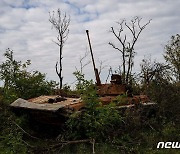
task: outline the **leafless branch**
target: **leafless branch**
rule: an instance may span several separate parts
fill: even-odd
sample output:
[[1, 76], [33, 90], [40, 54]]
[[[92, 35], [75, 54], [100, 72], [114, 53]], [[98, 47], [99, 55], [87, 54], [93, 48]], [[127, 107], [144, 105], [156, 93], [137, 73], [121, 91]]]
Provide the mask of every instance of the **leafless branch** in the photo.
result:
[[51, 14], [49, 11], [49, 21], [52, 25], [52, 29], [53, 27], [57, 32], [58, 33], [57, 38], [57, 42], [55, 41], [53, 41], [55, 44], [59, 46], [59, 72], [57, 71], [57, 67], [58, 63], [56, 63], [56, 72], [59, 78], [60, 82], [60, 89], [62, 89], [62, 79], [63, 81], [62, 72], [62, 58], [63, 60], [62, 54], [63, 48], [66, 41], [68, 37], [69, 32], [70, 16], [68, 17], [66, 13], [62, 14], [60, 8], [59, 10], [58, 8], [57, 13], [55, 17], [55, 13], [54, 10]]
[[110, 45], [115, 49], [121, 52], [122, 54], [123, 51], [117, 47], [111, 42], [109, 42], [109, 46]]
[[99, 76], [100, 75], [102, 71], [106, 66], [107, 68], [107, 65], [103, 65], [103, 63], [106, 61], [102, 61], [98, 59], [99, 65], [99, 70], [98, 68], [99, 72]]
[[84, 57], [80, 57], [79, 63], [80, 61], [80, 72], [82, 73], [83, 72], [83, 68], [89, 64], [90, 64], [91, 61], [89, 61], [91, 60], [87, 61], [84, 65], [83, 62], [88, 55], [89, 54], [87, 50], [83, 56]]
[[[115, 31], [113, 26], [112, 28], [111, 26], [111, 31], [115, 37], [119, 42], [121, 46], [121, 48], [118, 47], [111, 42], [109, 42], [109, 46], [110, 45], [115, 49], [121, 52], [122, 56], [123, 63], [122, 61], [123, 70], [122, 73], [124, 82], [123, 80], [123, 82], [128, 84], [128, 80], [130, 76], [134, 63], [133, 61], [135, 53], [134, 48], [135, 45], [139, 37], [139, 36], [145, 27], [149, 24], [151, 20], [148, 21], [148, 22], [141, 26], [141, 22], [142, 18], [138, 17], [134, 17], [129, 24], [128, 22], [127, 24], [126, 20], [122, 20], [121, 22], [117, 22], [118, 24], [118, 31]], [[127, 28], [132, 36], [132, 38], [131, 40], [127, 40], [127, 34], [123, 34], [122, 32]]]

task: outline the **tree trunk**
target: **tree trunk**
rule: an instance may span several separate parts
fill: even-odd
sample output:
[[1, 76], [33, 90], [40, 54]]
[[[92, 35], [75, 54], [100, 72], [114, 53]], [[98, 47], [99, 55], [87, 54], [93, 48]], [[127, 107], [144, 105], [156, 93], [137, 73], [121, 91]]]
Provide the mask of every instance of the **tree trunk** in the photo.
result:
[[62, 79], [63, 81], [62, 72], [62, 46], [61, 44], [59, 48], [60, 52], [59, 63], [59, 74], [60, 86], [59, 84], [61, 90], [62, 88]]
[[125, 77], [126, 79], [125, 70], [126, 72], [125, 63], [125, 53], [123, 49], [123, 56], [122, 54], [123, 58], [123, 83], [125, 83]]

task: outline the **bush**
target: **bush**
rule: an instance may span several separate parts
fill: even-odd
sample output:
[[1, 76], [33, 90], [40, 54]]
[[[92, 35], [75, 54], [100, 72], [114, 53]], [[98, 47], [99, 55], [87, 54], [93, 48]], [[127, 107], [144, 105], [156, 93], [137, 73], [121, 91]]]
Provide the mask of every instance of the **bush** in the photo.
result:
[[45, 74], [43, 74], [37, 71], [32, 72], [32, 73], [27, 71], [27, 69], [30, 64], [30, 60], [27, 60], [24, 64], [20, 61], [16, 61], [13, 56], [13, 51], [9, 50], [8, 48], [4, 55], [6, 59], [0, 66], [0, 81], [1, 79], [4, 83], [4, 87], [0, 87], [0, 153], [13, 153], [27, 153], [27, 148], [26, 144], [27, 144], [23, 139], [23, 134], [19, 129], [16, 124], [22, 125], [22, 118], [18, 118], [14, 116], [12, 112], [9, 109], [8, 105], [13, 102], [13, 101], [19, 97], [26, 99], [27, 99], [41, 95], [51, 94], [51, 93], [56, 85], [57, 84], [53, 81], [49, 82], [45, 80]]
[[149, 87], [148, 92], [149, 97], [155, 102], [158, 104], [159, 108], [159, 117], [163, 117], [167, 119], [166, 120], [172, 121], [178, 124], [180, 124], [180, 100], [180, 94], [179, 96], [180, 90], [180, 84], [176, 83], [171, 83], [165, 80], [163, 81], [164, 80], [158, 81], [160, 80], [154, 80]]
[[[0, 129], [0, 153], [5, 154], [5, 153], [12, 154], [18, 153], [23, 154], [27, 153], [27, 147], [24, 141], [23, 140], [23, 133], [19, 131], [19, 130], [15, 124], [15, 122], [20, 124], [21, 122], [21, 120], [16, 118], [11, 112], [6, 109], [8, 108], [2, 107], [2, 109], [0, 113], [0, 124], [1, 122]], [[0, 104], [1, 107], [3, 105], [1, 104]]]
[[16, 61], [13, 56], [13, 51], [9, 49], [8, 48], [4, 55], [6, 59], [6, 61], [1, 64], [0, 67], [0, 79], [5, 82], [4, 83], [3, 92], [4, 101], [8, 103], [10, 103], [19, 97], [26, 99], [52, 93], [53, 90], [56, 85], [57, 84], [53, 81], [49, 82], [45, 80], [45, 74], [43, 74], [37, 71], [32, 72], [32, 73], [27, 71], [27, 67], [31, 64], [29, 59], [24, 64], [20, 61]]
[[121, 120], [120, 114], [118, 112], [115, 108], [115, 104], [111, 103], [112, 104], [102, 106], [98, 98], [98, 96], [96, 92], [96, 88], [92, 83], [92, 81], [89, 81], [85, 80], [83, 75], [77, 73], [76, 76], [78, 81], [77, 88], [81, 93], [81, 95], [82, 99], [85, 104], [85, 109], [81, 111], [80, 115], [79, 112], [73, 114], [67, 122], [67, 126], [69, 130], [68, 133], [70, 138], [76, 139], [89, 138], [93, 139], [102, 138], [106, 138], [108, 134], [113, 132], [115, 128], [116, 127], [120, 124]]

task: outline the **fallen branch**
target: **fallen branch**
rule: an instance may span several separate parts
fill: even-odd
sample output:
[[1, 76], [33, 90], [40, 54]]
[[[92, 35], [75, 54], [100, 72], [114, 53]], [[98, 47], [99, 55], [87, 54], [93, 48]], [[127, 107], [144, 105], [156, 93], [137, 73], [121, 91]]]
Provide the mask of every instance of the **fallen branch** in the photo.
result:
[[39, 138], [38, 138], [34, 136], [33, 136], [27, 132], [21, 127], [16, 123], [12, 121], [12, 123], [14, 123], [22, 132], [26, 134], [30, 137], [36, 139], [41, 139]]
[[31, 148], [36, 148], [36, 147], [29, 144], [25, 141], [21, 139], [21, 141], [25, 144], [27, 144], [25, 145]]
[[90, 139], [85, 139], [87, 140], [82, 140], [68, 141], [63, 141], [57, 144], [49, 146], [51, 147], [49, 148], [55, 148], [62, 145], [74, 144], [79, 143], [85, 143], [90, 142], [91, 144], [92, 140]]
[[48, 148], [44, 147], [40, 148], [36, 148], [37, 150], [43, 152], [41, 151], [45, 151], [58, 148], [62, 149], [65, 145], [72, 144], [83, 143], [87, 143], [88, 142], [93, 144], [93, 153], [96, 153], [94, 151], [94, 147], [95, 141], [94, 141], [90, 139], [85, 139], [87, 140], [82, 140], [68, 141], [63, 141], [53, 145], [49, 145], [49, 147]]

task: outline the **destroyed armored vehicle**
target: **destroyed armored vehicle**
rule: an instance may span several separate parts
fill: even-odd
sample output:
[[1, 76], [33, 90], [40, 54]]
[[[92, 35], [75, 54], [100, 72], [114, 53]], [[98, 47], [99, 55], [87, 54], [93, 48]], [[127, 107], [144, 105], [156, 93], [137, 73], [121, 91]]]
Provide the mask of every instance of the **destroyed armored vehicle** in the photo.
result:
[[[15, 101], [10, 105], [15, 112], [23, 112], [31, 114], [36, 120], [47, 123], [52, 124], [60, 124], [60, 121], [64, 121], [67, 118], [74, 112], [78, 111], [82, 111], [80, 110], [85, 107], [85, 105], [82, 101], [81, 98], [78, 98], [64, 97], [60, 95], [55, 95], [51, 96], [41, 96], [39, 97], [26, 100], [20, 98]], [[125, 110], [129, 108], [132, 108], [138, 105], [144, 106], [145, 108], [150, 106], [154, 106], [156, 104], [152, 102], [150, 102], [149, 98], [145, 95], [133, 95], [133, 92], [131, 88], [124, 84], [122, 84], [121, 75], [117, 74], [112, 74], [110, 83], [102, 84], [99, 75], [98, 70], [95, 66], [95, 63], [90, 42], [88, 30], [87, 31], [88, 41], [89, 43], [93, 66], [95, 74], [96, 79], [97, 93], [99, 97], [99, 101], [104, 105], [105, 105], [113, 101], [118, 101], [116, 96], [120, 96], [126, 94], [127, 94], [126, 100], [124, 102], [126, 103], [120, 103], [122, 102], [117, 103], [117, 108], [120, 109]]]

